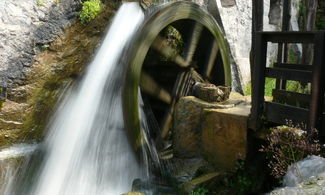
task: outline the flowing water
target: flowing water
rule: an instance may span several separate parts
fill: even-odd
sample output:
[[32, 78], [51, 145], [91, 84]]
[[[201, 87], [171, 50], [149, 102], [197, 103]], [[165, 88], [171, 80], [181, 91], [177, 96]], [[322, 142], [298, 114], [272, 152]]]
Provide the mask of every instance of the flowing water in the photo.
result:
[[[124, 3], [117, 13], [101, 46], [92, 62], [89, 66], [84, 77], [78, 86], [65, 92], [65, 96], [60, 105], [49, 128], [49, 132], [44, 142], [41, 146], [43, 157], [38, 169], [29, 183], [21, 186], [25, 186], [23, 193], [33, 195], [117, 195], [131, 190], [132, 182], [135, 178], [144, 178], [147, 174], [145, 168], [138, 164], [130, 146], [123, 126], [121, 99], [121, 87], [122, 67], [119, 62], [123, 50], [141, 22], [144, 18], [143, 12], [137, 3]], [[7, 194], [17, 194], [18, 190], [12, 190]], [[14, 184], [12, 188], [18, 188]]]

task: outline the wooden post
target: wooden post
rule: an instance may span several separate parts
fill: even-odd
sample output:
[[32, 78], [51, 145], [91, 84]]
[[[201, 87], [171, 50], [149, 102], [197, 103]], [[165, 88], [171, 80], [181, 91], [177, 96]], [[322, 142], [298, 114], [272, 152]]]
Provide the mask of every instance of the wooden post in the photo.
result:
[[254, 75], [252, 82], [252, 103], [251, 114], [249, 123], [249, 127], [255, 130], [258, 130], [261, 126], [261, 118], [263, 113], [264, 101], [265, 76], [266, 63], [267, 51], [267, 42], [264, 37], [262, 33], [256, 33], [255, 36], [256, 40], [255, 41], [255, 45], [256, 51], [254, 55], [254, 59], [255, 65], [253, 71], [252, 76]]
[[254, 63], [255, 49], [255, 39], [256, 32], [264, 30], [263, 29], [263, 23], [264, 5], [264, 0], [252, 0], [252, 39], [251, 51], [250, 56], [250, 60], [251, 78], [252, 76], [251, 80], [253, 80], [253, 76]]
[[[313, 76], [311, 86], [311, 95], [310, 112], [309, 116], [310, 128], [315, 128], [319, 130], [321, 122], [321, 118], [323, 110], [324, 100], [324, 92], [325, 84], [324, 80], [325, 76], [324, 54], [323, 53], [325, 48], [324, 44], [325, 46], [324, 32], [320, 32], [315, 34], [314, 55], [313, 72]], [[324, 134], [325, 132], [320, 132], [320, 134]], [[311, 129], [308, 129], [309, 134]]]

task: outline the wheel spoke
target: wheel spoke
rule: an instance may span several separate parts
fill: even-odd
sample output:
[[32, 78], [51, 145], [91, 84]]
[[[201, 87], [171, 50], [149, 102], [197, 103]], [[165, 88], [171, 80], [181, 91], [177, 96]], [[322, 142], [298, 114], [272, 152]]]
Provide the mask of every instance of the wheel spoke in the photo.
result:
[[172, 100], [171, 94], [161, 86], [150, 76], [147, 73], [143, 72], [142, 71], [140, 84], [141, 90], [142, 90], [146, 93], [166, 103], [170, 104]]
[[185, 81], [188, 79], [188, 74], [185, 72], [180, 72], [178, 76], [173, 88], [173, 99], [170, 105], [170, 106], [165, 113], [161, 125], [161, 132], [160, 137], [161, 139], [165, 139], [167, 137], [170, 127], [172, 120], [172, 116], [174, 112], [174, 108], [176, 104], [177, 101], [180, 97], [185, 95], [184, 92], [186, 85]]
[[219, 50], [219, 48], [216, 42], [217, 41], [213, 41], [209, 54], [208, 58], [207, 59], [206, 64], [203, 71], [202, 76], [209, 79], [213, 67]]
[[195, 23], [195, 24], [192, 31], [190, 35], [190, 38], [187, 47], [185, 51], [185, 58], [186, 64], [188, 64], [189, 65], [192, 61], [193, 56], [195, 52], [200, 38], [203, 30], [203, 26], [201, 24], [197, 23]]
[[170, 127], [172, 121], [172, 117], [174, 110], [175, 101], [173, 101], [171, 106], [168, 109], [165, 114], [162, 122], [161, 129], [162, 130], [160, 136], [161, 139], [165, 139], [167, 137]]
[[161, 54], [169, 59], [170, 59], [180, 66], [181, 67], [187, 67], [188, 65], [184, 59], [184, 58], [179, 55], [177, 51], [168, 44], [167, 40], [159, 36], [157, 36], [157, 37], [154, 42], [153, 41], [152, 47]]

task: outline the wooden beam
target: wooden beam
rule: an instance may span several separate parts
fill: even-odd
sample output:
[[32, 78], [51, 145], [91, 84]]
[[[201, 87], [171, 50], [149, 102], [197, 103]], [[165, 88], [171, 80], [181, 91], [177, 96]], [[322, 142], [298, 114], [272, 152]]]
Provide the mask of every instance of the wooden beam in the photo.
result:
[[297, 70], [281, 68], [266, 68], [265, 71], [266, 78], [267, 77], [281, 79], [298, 81], [305, 82], [311, 82], [312, 78], [312, 72], [310, 71]]
[[267, 121], [273, 122], [279, 124], [287, 124], [289, 120], [293, 122], [294, 125], [298, 125], [303, 126], [301, 125], [308, 127], [308, 120], [309, 110], [307, 109], [294, 107], [294, 106], [285, 105], [277, 103], [271, 102], [265, 102], [265, 116]]
[[313, 67], [312, 65], [297, 64], [281, 63], [277, 63], [275, 64], [276, 66], [274, 67], [289, 69], [295, 70], [308, 71], [312, 71]]
[[313, 31], [307, 32], [290, 31], [286, 32], [270, 31], [269, 31], [267, 32], [257, 32], [259, 35], [259, 33], [264, 34], [266, 41], [276, 43], [313, 43], [314, 41], [315, 33], [317, 33]]

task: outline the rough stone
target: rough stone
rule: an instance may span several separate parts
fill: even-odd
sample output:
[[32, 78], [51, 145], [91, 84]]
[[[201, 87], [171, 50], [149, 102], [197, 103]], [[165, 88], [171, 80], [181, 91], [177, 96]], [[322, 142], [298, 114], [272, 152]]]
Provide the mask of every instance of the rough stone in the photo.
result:
[[226, 101], [229, 97], [229, 96], [231, 89], [228, 87], [220, 86], [216, 86], [212, 84], [204, 83], [197, 82], [193, 87], [193, 95], [198, 98], [211, 103], [216, 102], [221, 102]]
[[25, 119], [25, 114], [29, 107], [29, 105], [27, 104], [21, 104], [11, 101], [8, 100], [4, 102], [3, 105], [2, 109], [0, 113], [0, 130], [5, 130], [20, 129], [22, 126]]
[[232, 108], [226, 109], [204, 109], [203, 116], [204, 118], [202, 124], [202, 145], [203, 155], [208, 161], [213, 163], [217, 169], [224, 170], [234, 170], [236, 165], [237, 160], [241, 159], [245, 159], [246, 155], [247, 131], [247, 124], [248, 116], [250, 112], [250, 106], [245, 104], [241, 104]]
[[290, 166], [284, 178], [283, 183], [285, 187], [280, 188], [276, 189], [269, 193], [271, 195], [318, 195], [325, 194], [325, 158], [320, 157], [316, 156], [310, 156]]
[[190, 158], [203, 156], [207, 161], [213, 163], [217, 169], [230, 170], [234, 168], [235, 164], [238, 159], [244, 159], [246, 155], [246, 145], [247, 123], [248, 114], [250, 113], [250, 108], [249, 104], [241, 101], [239, 97], [234, 100], [230, 100], [222, 104], [214, 104], [205, 102], [192, 96], [188, 96], [180, 99], [176, 107], [173, 125], [174, 152], [176, 157]]
[[321, 173], [325, 173], [325, 158], [320, 157], [316, 156], [310, 156], [290, 166], [284, 178], [283, 183], [285, 186], [292, 187], [296, 186], [300, 183], [313, 176], [317, 175]]
[[27, 70], [31, 65], [35, 54], [40, 49], [42, 45], [47, 44], [57, 38], [58, 35], [62, 34], [64, 28], [70, 25], [77, 14], [80, 2], [79, 0], [66, 0], [62, 1], [52, 0], [44, 1], [44, 4], [40, 5], [37, 0], [17, 0], [13, 1], [9, 0], [2, 0], [0, 3], [0, 86], [4, 86], [9, 87], [24, 84]]
[[189, 158], [194, 157], [201, 153], [201, 146], [200, 137], [202, 133], [201, 124], [203, 110], [207, 108], [222, 108], [234, 106], [235, 105], [228, 105], [216, 104], [208, 103], [195, 97], [191, 96], [186, 96], [188, 97], [183, 97], [178, 101], [174, 115], [173, 131], [174, 147], [175, 155], [181, 157], [185, 157]]

